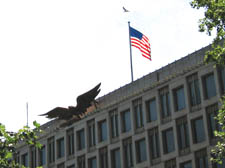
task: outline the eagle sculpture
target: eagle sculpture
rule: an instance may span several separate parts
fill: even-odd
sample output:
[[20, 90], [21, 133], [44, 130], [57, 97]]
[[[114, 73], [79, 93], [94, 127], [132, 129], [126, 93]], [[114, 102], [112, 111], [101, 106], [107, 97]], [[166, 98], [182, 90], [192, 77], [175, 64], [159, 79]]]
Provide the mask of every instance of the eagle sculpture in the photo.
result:
[[98, 94], [99, 94], [100, 90], [99, 88], [100, 88], [101, 83], [100, 83], [92, 89], [81, 95], [77, 97], [77, 103], [76, 107], [72, 106], [70, 106], [67, 108], [61, 107], [57, 107], [50, 111], [44, 114], [39, 115], [41, 116], [45, 116], [50, 119], [56, 119], [70, 121], [68, 122], [80, 120], [82, 115], [86, 112], [88, 108], [94, 104], [96, 108], [97, 101], [95, 99]]

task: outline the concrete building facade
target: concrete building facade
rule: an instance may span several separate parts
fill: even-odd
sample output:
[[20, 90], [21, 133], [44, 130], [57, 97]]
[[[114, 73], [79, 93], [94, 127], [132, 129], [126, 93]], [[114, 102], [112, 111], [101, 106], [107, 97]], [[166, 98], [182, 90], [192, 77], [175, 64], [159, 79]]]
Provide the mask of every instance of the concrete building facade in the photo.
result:
[[64, 129], [58, 129], [60, 121], [51, 121], [41, 126], [45, 133], [40, 135], [40, 141], [43, 145], [42, 149], [38, 149], [21, 144], [18, 148], [18, 152], [14, 157], [19, 163], [32, 168], [38, 166], [53, 168], [145, 168], [149, 167], [154, 168], [225, 168], [225, 165], [213, 165], [210, 160], [211, 155], [210, 150], [217, 140], [212, 132], [220, 129], [214, 118], [217, 113], [220, 106], [219, 100], [225, 92], [225, 67], [215, 68], [210, 64], [208, 65], [203, 64], [204, 53], [210, 48], [205, 47], [164, 67], [110, 93], [98, 99], [99, 103], [99, 108], [89, 114], [81, 120]]

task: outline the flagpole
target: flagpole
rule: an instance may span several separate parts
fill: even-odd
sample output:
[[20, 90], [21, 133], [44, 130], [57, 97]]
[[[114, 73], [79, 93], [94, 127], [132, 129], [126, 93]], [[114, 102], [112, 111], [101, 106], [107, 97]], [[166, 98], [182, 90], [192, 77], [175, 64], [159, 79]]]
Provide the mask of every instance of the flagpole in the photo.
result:
[[129, 34], [129, 38], [130, 52], [130, 58], [131, 72], [131, 77], [133, 83], [133, 71], [132, 58], [132, 54], [131, 43], [130, 30], [130, 21], [128, 21]]

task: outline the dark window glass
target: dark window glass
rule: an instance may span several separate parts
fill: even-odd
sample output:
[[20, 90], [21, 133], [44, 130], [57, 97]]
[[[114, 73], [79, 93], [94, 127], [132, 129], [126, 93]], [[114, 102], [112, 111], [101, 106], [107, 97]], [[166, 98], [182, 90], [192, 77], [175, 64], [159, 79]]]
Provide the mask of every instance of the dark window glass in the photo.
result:
[[197, 74], [198, 73], [194, 74], [188, 77], [187, 79], [188, 83], [188, 87], [190, 98], [191, 106], [193, 106], [197, 105], [201, 103], [201, 99], [199, 86], [199, 82]]
[[176, 168], [176, 159], [172, 159], [167, 161], [165, 163], [165, 168]]
[[33, 145], [30, 149], [30, 160], [31, 166], [30, 164], [31, 168], [36, 168], [36, 149]]
[[54, 137], [52, 137], [48, 139], [48, 162], [51, 163], [55, 161], [55, 144]]
[[196, 119], [192, 121], [192, 125], [193, 133], [194, 143], [196, 143], [203, 142], [205, 139], [205, 134], [203, 122], [202, 116], [201, 118]]
[[107, 147], [104, 147], [100, 149], [99, 152], [100, 167], [101, 168], [108, 168], [108, 156]]
[[57, 168], [65, 168], [65, 166], [64, 162], [59, 164], [58, 163]]
[[179, 88], [174, 90], [174, 98], [175, 102], [174, 100], [175, 106], [175, 110], [177, 111], [181, 110], [185, 108], [185, 101], [184, 88], [182, 87]]
[[67, 168], [75, 168], [75, 167], [74, 163], [73, 165], [67, 166]]
[[138, 99], [134, 101], [133, 102], [133, 107], [135, 119], [135, 122], [136, 128], [140, 128], [144, 126], [143, 114], [142, 107], [142, 99], [140, 99], [142, 98]]
[[79, 156], [77, 159], [78, 168], [86, 168], [85, 165], [85, 155], [81, 155], [83, 156]]
[[130, 110], [127, 110], [121, 113], [122, 115], [122, 128], [123, 130], [121, 131], [125, 132], [129, 132], [131, 129], [131, 121], [130, 114]]
[[156, 127], [150, 130], [149, 131], [149, 137], [150, 149], [150, 153], [151, 159], [155, 159], [160, 157], [160, 150], [159, 139], [158, 128]]
[[96, 157], [95, 157], [88, 159], [88, 168], [97, 168], [97, 164]]
[[99, 135], [100, 137], [99, 138], [100, 142], [103, 141], [107, 140], [107, 125], [106, 120], [99, 122], [99, 128], [100, 134]]
[[206, 149], [201, 149], [203, 150], [200, 150], [196, 152], [195, 153], [195, 158], [196, 168], [208, 168], [208, 162], [207, 153]]
[[176, 122], [177, 126], [177, 130], [178, 142], [179, 150], [183, 150], [187, 148], [189, 148], [190, 144], [189, 140], [189, 136], [188, 125], [186, 117], [181, 117], [183, 118], [179, 118]]
[[153, 99], [151, 100], [150, 100], [146, 102], [146, 106], [148, 117], [148, 121], [151, 122], [157, 120], [157, 114], [156, 101], [157, 100]]
[[184, 163], [183, 164], [182, 162], [180, 168], [192, 168], [192, 162], [190, 161]]
[[121, 160], [120, 155], [120, 149], [119, 148], [111, 151], [112, 161], [112, 167], [115, 168], [121, 168], [121, 162], [120, 158]]
[[213, 74], [209, 74], [203, 77], [204, 86], [203, 84], [205, 93], [205, 98], [208, 99], [212, 97], [216, 96], [216, 88], [214, 79], [214, 75]]
[[22, 165], [26, 167], [28, 167], [28, 153], [24, 153], [26, 154], [23, 154], [21, 159], [22, 161]]
[[42, 166], [46, 164], [46, 149], [44, 145], [43, 145], [41, 149], [39, 149], [39, 166]]
[[174, 139], [173, 130], [171, 127], [170, 129], [163, 131], [163, 146], [165, 155], [167, 153], [173, 152], [175, 150]]
[[124, 164], [126, 168], [130, 168], [133, 167], [133, 155], [132, 144], [132, 140], [133, 139], [129, 138], [123, 141], [124, 155], [125, 160], [124, 161], [125, 163]]
[[142, 139], [136, 142], [136, 150], [137, 162], [139, 163], [143, 162], [147, 160], [146, 151], [146, 146], [145, 139]]
[[74, 132], [73, 128], [72, 128], [68, 130], [67, 133], [67, 154], [70, 155], [74, 154]]
[[62, 139], [57, 140], [57, 158], [65, 157], [64, 156], [65, 151], [64, 146], [64, 138], [60, 138]]
[[88, 126], [88, 143], [89, 147], [92, 147], [96, 145], [95, 130], [95, 120], [91, 120], [87, 122]]
[[160, 99], [161, 113], [162, 119], [163, 119], [171, 115], [170, 105], [170, 101], [168, 87], [167, 87], [160, 89], [159, 93], [160, 95]]
[[85, 148], [85, 138], [84, 129], [81, 129], [81, 130], [77, 132], [78, 141], [77, 139], [78, 146], [78, 150], [81, 150]]
[[220, 74], [221, 84], [222, 92], [225, 93], [225, 68], [221, 68], [220, 70]]
[[209, 134], [210, 138], [215, 138], [214, 131], [217, 131], [215, 130], [219, 131], [220, 129], [219, 125], [215, 118], [217, 116], [218, 110], [218, 105], [216, 104], [212, 104], [214, 105], [209, 106], [206, 108], [207, 116], [208, 126]]
[[118, 118], [118, 114], [117, 109], [113, 109], [115, 110], [111, 110], [110, 113], [110, 119], [111, 133], [111, 137], [114, 138], [119, 136], [119, 130], [118, 123], [119, 125]]

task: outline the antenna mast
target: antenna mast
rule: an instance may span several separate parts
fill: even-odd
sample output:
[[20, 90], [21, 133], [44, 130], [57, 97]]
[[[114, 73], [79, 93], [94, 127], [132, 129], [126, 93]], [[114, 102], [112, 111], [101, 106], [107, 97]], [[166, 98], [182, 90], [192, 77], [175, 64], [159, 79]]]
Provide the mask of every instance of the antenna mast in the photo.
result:
[[28, 125], [28, 101], [26, 104], [27, 116], [27, 127]]

